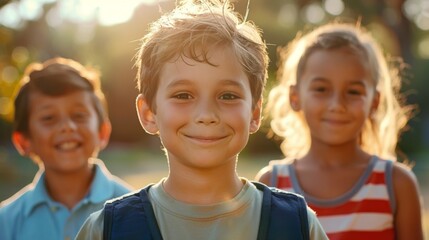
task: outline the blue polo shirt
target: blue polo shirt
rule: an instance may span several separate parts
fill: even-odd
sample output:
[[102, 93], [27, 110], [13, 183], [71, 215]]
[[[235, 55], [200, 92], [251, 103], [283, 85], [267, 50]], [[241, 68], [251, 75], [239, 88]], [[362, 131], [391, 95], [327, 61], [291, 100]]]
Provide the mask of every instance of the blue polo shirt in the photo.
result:
[[88, 195], [79, 202], [74, 208], [70, 210], [65, 206], [60, 203], [56, 202], [48, 195], [46, 187], [44, 183], [45, 175], [43, 170], [39, 171], [36, 175], [32, 183], [27, 186], [10, 198], [0, 204], [0, 240], [17, 240], [38, 239], [49, 240], [74, 239], [87, 217], [92, 213], [103, 208], [104, 202], [109, 199], [117, 197], [129, 192], [131, 189], [127, 184], [111, 174], [100, 160], [94, 159], [95, 172], [95, 176], [91, 185]]

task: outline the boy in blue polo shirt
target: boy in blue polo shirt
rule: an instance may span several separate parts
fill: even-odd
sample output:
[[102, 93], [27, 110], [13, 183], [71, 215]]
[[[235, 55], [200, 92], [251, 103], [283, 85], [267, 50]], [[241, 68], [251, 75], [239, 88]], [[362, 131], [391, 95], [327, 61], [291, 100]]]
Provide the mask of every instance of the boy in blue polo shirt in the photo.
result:
[[12, 138], [13, 143], [21, 155], [30, 157], [40, 168], [32, 183], [24, 188], [0, 205], [0, 240], [19, 239], [41, 239], [45, 240], [74, 239], [79, 229], [87, 217], [93, 212], [102, 208], [105, 201], [129, 192], [130, 188], [127, 184], [109, 173], [101, 160], [97, 159], [98, 152], [106, 146], [110, 137], [111, 127], [106, 110], [105, 99], [100, 87], [100, 80], [97, 72], [69, 59], [55, 58], [42, 63], [34, 63], [27, 67], [14, 103], [15, 111], [14, 128]]

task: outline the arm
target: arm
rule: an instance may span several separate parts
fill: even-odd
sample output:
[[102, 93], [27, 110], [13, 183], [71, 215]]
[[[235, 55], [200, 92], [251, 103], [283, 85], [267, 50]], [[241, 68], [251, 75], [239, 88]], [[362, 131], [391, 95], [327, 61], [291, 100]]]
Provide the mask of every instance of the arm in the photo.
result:
[[310, 239], [324, 240], [325, 239], [327, 240], [328, 238], [321, 225], [316, 216], [315, 212], [311, 209], [308, 207], [307, 206], [307, 211], [309, 227], [310, 231]]
[[396, 239], [401, 240], [410, 239], [414, 239], [418, 240], [423, 239], [422, 220], [422, 216], [421, 199], [417, 180], [412, 171], [402, 164], [396, 163], [393, 168], [393, 182], [396, 201], [396, 210], [394, 220], [396, 235]]
[[268, 186], [272, 186], [271, 185], [272, 167], [269, 165], [260, 170], [255, 177], [255, 181], [257, 181], [263, 183]]
[[102, 240], [103, 238], [103, 234], [104, 214], [103, 210], [100, 210], [96, 212], [91, 214], [87, 219], [81, 228], [76, 237], [76, 240]]

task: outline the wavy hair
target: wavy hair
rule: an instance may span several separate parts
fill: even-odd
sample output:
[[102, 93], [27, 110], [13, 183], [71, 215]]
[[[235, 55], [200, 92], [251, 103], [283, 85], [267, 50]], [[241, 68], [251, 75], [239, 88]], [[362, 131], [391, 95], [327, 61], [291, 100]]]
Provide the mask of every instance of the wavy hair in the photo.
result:
[[386, 158], [396, 159], [396, 148], [399, 135], [409, 120], [412, 107], [406, 106], [400, 93], [401, 85], [401, 71], [405, 66], [400, 59], [393, 60], [384, 55], [380, 47], [369, 33], [362, 26], [345, 23], [334, 22], [321, 26], [306, 34], [299, 33], [295, 39], [287, 46], [279, 50], [280, 60], [278, 75], [279, 83], [269, 93], [265, 114], [271, 117], [270, 125], [273, 133], [282, 138], [281, 149], [285, 156], [293, 158], [301, 158], [310, 148], [310, 133], [303, 116], [291, 108], [289, 100], [289, 88], [298, 83], [304, 69], [308, 57], [314, 52], [321, 49], [334, 49], [346, 46], [364, 57], [368, 62], [371, 74], [377, 90], [380, 94], [379, 107], [366, 121], [360, 135], [360, 145], [364, 151]]
[[151, 24], [148, 32], [141, 40], [141, 46], [137, 54], [135, 64], [138, 68], [137, 83], [139, 91], [154, 111], [156, 109], [154, 99], [157, 91], [160, 71], [166, 62], [175, 60], [175, 58], [186, 57], [196, 61], [211, 64], [208, 55], [209, 51], [219, 47], [230, 47], [235, 54], [244, 71], [249, 79], [252, 93], [252, 102], [254, 107], [261, 97], [267, 76], [268, 56], [265, 44], [261, 36], [261, 31], [251, 22], [247, 21], [234, 11], [233, 7], [228, 1], [210, 0], [202, 0], [198, 1], [183, 1], [172, 11]]

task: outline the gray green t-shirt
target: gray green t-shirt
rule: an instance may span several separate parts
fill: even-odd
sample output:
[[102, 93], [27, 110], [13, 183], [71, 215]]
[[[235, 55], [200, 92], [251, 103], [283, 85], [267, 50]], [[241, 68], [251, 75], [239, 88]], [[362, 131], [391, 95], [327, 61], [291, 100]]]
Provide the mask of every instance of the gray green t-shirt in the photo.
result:
[[[262, 202], [263, 193], [247, 180], [242, 178], [244, 185], [242, 189], [233, 199], [212, 205], [194, 205], [181, 202], [176, 200], [166, 193], [162, 186], [162, 181], [154, 185], [149, 192], [149, 197], [151, 201], [161, 233], [164, 239], [202, 239], [206, 240], [215, 239], [241, 239], [245, 240], [257, 238]], [[102, 211], [98, 211], [90, 216], [82, 228], [76, 239], [80, 240], [89, 239], [93, 240], [102, 239], [103, 223], [103, 215]], [[308, 216], [311, 239], [328, 239], [323, 231], [321, 226], [312, 210], [308, 209]]]

